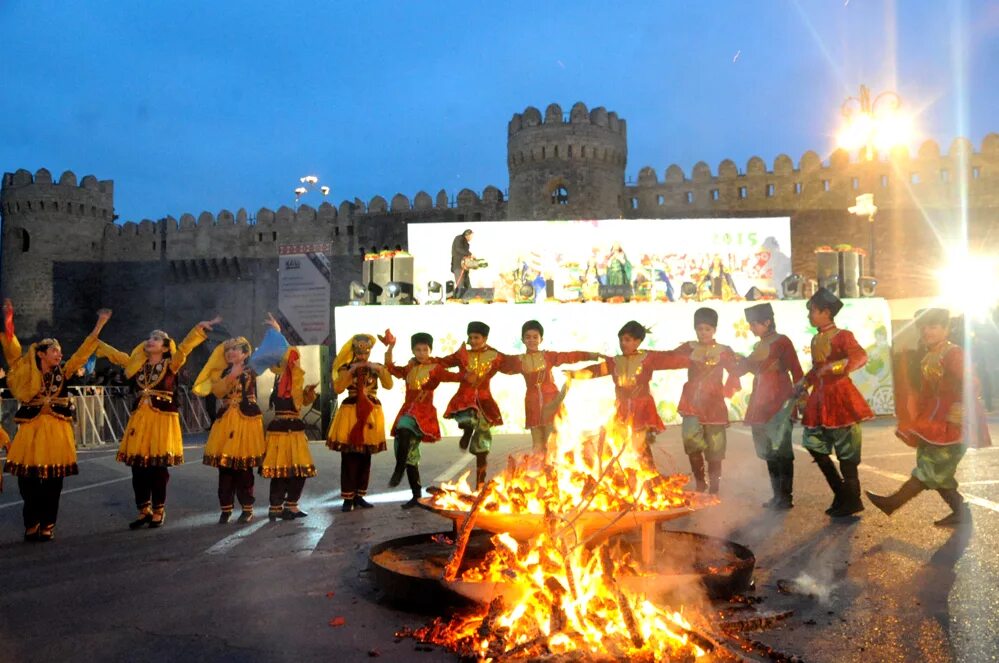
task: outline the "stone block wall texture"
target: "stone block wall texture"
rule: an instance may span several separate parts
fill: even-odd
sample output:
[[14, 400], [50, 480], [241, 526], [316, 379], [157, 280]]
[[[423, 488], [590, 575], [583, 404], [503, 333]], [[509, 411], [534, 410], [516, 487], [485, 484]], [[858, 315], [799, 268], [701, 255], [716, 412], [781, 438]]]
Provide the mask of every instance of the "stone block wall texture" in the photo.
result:
[[209, 212], [115, 224], [113, 182], [64, 172], [56, 182], [46, 169], [4, 173], [0, 193], [2, 243], [0, 290], [16, 302], [18, 331], [27, 341], [55, 334], [70, 348], [91, 328], [96, 307], [116, 308], [116, 319], [106, 332], [108, 339], [127, 350], [156, 327], [181, 337], [196, 321], [217, 313], [225, 317], [223, 333], [262, 336], [261, 321], [277, 304], [277, 248], [280, 244], [329, 242], [333, 245], [334, 304], [346, 304], [348, 283], [359, 278], [363, 252], [407, 246], [407, 226], [434, 222], [503, 221], [569, 218], [689, 218], [693, 233], [700, 218], [786, 215], [791, 217], [793, 270], [811, 278], [815, 274], [814, 248], [819, 245], [846, 243], [868, 248], [870, 223], [847, 212], [860, 193], [873, 193], [879, 209], [874, 227], [879, 294], [893, 298], [936, 294], [935, 271], [945, 263], [946, 244], [968, 238], [971, 251], [999, 253], [999, 134], [989, 134], [978, 149], [965, 139], [954, 139], [945, 154], [930, 140], [913, 155], [902, 149], [871, 161], [853, 161], [839, 150], [824, 161], [816, 152], [807, 152], [795, 163], [786, 155], [778, 155], [771, 164], [753, 156], [741, 170], [731, 159], [722, 161], [715, 172], [702, 161], [687, 172], [673, 164], [660, 175], [651, 166], [639, 169], [636, 181], [625, 181], [627, 145], [626, 123], [613, 112], [576, 103], [566, 115], [557, 104], [514, 114], [508, 125], [508, 197], [495, 185], [476, 191], [404, 194], [309, 207]]

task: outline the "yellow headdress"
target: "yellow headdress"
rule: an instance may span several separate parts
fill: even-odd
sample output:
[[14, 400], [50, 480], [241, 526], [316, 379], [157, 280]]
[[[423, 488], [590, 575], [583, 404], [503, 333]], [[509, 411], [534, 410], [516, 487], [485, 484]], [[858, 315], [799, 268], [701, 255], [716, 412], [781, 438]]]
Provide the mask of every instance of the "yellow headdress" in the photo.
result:
[[[142, 341], [131, 352], [127, 363], [125, 367], [125, 376], [129, 378], [133, 377], [142, 367], [147, 361], [148, 355], [145, 349], [146, 341]], [[177, 350], [176, 343], [165, 331], [159, 330], [154, 330], [150, 333], [150, 337], [155, 336], [161, 338], [168, 349], [171, 356], [175, 354]]]
[[363, 348], [369, 351], [373, 346], [375, 342], [375, 337], [370, 334], [355, 334], [342, 346], [334, 361], [333, 368], [334, 372], [342, 366], [349, 364], [353, 359], [357, 349]]
[[252, 346], [246, 338], [242, 336], [229, 339], [215, 347], [208, 360], [197, 377], [192, 390], [196, 395], [205, 396], [211, 393], [212, 383], [218, 380], [228, 365], [225, 356], [225, 351], [241, 345], [247, 347], [247, 354], [252, 353]]
[[31, 344], [27, 352], [18, 359], [13, 362], [7, 375], [7, 385], [13, 395], [18, 401], [27, 402], [37, 395], [42, 388], [43, 380], [41, 371], [36, 360], [36, 353], [40, 346], [59, 346], [58, 340], [47, 338], [41, 341]]

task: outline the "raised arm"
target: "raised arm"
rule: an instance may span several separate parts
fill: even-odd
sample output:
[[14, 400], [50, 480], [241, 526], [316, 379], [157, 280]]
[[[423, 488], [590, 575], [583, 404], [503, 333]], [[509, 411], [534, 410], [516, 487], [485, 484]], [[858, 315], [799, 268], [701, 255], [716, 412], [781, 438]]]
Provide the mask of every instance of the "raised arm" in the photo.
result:
[[3, 305], [4, 330], [0, 337], [0, 344], [2, 344], [3, 352], [9, 368], [22, 356], [22, 348], [20, 343], [15, 334], [13, 319], [14, 313], [14, 308], [10, 299], [5, 299]]
[[98, 340], [97, 344], [96, 353], [99, 358], [103, 358], [118, 366], [122, 367], [126, 366], [129, 360], [130, 355], [115, 348], [106, 342]]
[[74, 374], [80, 368], [85, 365], [91, 355], [96, 352], [98, 345], [98, 337], [101, 331], [111, 317], [112, 313], [110, 309], [100, 309], [98, 312], [98, 318], [94, 328], [81, 345], [64, 364], [64, 374], [68, 376]]
[[218, 316], [212, 319], [200, 322], [192, 329], [178, 346], [176, 351], [171, 358], [171, 368], [176, 374], [186, 362], [188, 356], [193, 350], [207, 339], [207, 332], [212, 330], [213, 326], [221, 322], [222, 318]]

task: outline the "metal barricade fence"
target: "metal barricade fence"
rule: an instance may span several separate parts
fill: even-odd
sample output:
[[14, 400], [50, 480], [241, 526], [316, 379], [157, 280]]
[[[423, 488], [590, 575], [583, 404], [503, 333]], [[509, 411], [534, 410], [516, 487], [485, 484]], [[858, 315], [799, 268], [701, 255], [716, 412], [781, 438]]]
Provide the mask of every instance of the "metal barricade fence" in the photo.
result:
[[[77, 446], [82, 447], [117, 443], [125, 433], [135, 396], [129, 387], [78, 386], [68, 388], [77, 413], [73, 425]], [[202, 432], [210, 428], [211, 422], [202, 399], [191, 394], [187, 388], [183, 387], [178, 390], [178, 406], [182, 432], [187, 433]], [[4, 391], [0, 401], [0, 415], [3, 427], [13, 439], [16, 429], [14, 418], [20, 403], [10, 397], [9, 391]]]

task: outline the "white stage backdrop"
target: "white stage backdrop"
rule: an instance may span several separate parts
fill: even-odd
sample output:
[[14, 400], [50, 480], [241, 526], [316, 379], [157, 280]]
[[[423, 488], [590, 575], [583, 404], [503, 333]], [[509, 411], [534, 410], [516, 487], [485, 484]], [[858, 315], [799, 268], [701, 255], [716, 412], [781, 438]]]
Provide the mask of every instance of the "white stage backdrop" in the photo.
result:
[[446, 282], [453, 279], [450, 271], [450, 252], [453, 239], [467, 228], [474, 232], [471, 248], [474, 256], [488, 260], [488, 267], [470, 272], [472, 287], [501, 287], [514, 271], [527, 267], [553, 280], [556, 288], [556, 298], [564, 300], [578, 298], [580, 284], [594, 274], [602, 282], [606, 279], [607, 259], [613, 245], [620, 244], [629, 262], [632, 281], [660, 281], [665, 273], [677, 294], [683, 281], [698, 281], [717, 258], [732, 276], [736, 290], [742, 295], [753, 286], [774, 292], [791, 269], [790, 217], [766, 218], [601, 220], [583, 221], [519, 221], [411, 224], [408, 228], [408, 248], [415, 258], [415, 289], [418, 300], [423, 301], [428, 281]]
[[[434, 354], [440, 356], [454, 352], [465, 338], [467, 322], [478, 319], [492, 326], [488, 343], [502, 352], [521, 353], [520, 328], [524, 321], [537, 318], [545, 328], [544, 349], [561, 351], [588, 350], [610, 355], [618, 354], [617, 333], [623, 324], [632, 318], [653, 329], [642, 346], [647, 349], [668, 350], [694, 338], [692, 315], [699, 306], [708, 305], [719, 312], [718, 340], [744, 355], [750, 352], [756, 340], [750, 332], [743, 313], [747, 302], [609, 303], [590, 302], [574, 304], [448, 304], [441, 306], [347, 306], [334, 309], [337, 349], [354, 333], [382, 334], [389, 327], [398, 338], [395, 361], [404, 364], [411, 356], [409, 340], [412, 333], [425, 331], [435, 336]], [[889, 336], [891, 316], [886, 300], [878, 298], [846, 300], [836, 323], [853, 332], [870, 357], [867, 365], [850, 376], [878, 415], [894, 413]], [[610, 378], [575, 382], [565, 401], [571, 415], [591, 428], [602, 424], [613, 403], [614, 389]], [[804, 370], [810, 369], [810, 340], [815, 330], [808, 325], [804, 300], [772, 301], [778, 330], [792, 338]], [[492, 382], [493, 393], [503, 413], [504, 424], [499, 432], [523, 433], [525, 384], [521, 376], [497, 375]], [[676, 408], [687, 371], [659, 371], [652, 380], [652, 389], [661, 416], [668, 425], [681, 423]], [[379, 390], [389, 426], [402, 404], [405, 389], [398, 380], [392, 390]], [[730, 419], [739, 420], [745, 411], [752, 385], [752, 376], [743, 376], [741, 391], [730, 401]], [[457, 387], [449, 382], [438, 389], [434, 401], [441, 413]], [[452, 421], [441, 421], [445, 436], [459, 434]], [[378, 344], [371, 354], [374, 361], [382, 361], [385, 347]], [[561, 385], [563, 376], [556, 368], [556, 380]]]

